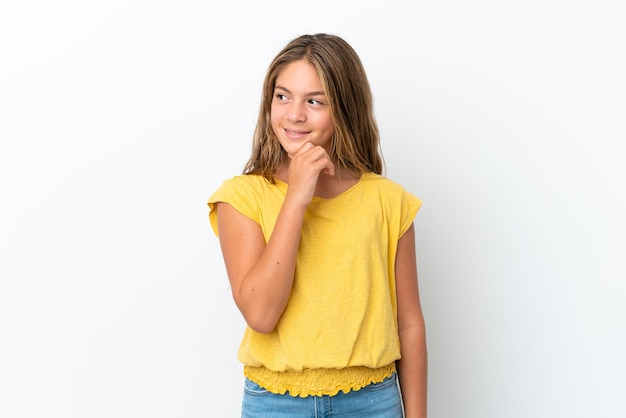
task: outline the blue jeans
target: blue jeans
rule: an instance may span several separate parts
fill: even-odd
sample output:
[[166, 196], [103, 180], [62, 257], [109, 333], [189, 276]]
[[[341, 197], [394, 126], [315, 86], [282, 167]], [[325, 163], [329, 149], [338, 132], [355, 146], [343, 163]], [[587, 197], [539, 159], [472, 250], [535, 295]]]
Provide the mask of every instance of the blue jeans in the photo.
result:
[[283, 395], [272, 393], [246, 378], [242, 406], [242, 418], [322, 418], [326, 417], [341, 418], [402, 418], [404, 414], [397, 375], [395, 373], [379, 383], [374, 383], [356, 391], [351, 391], [346, 394], [340, 391], [336, 396], [321, 396], [293, 397], [287, 393]]

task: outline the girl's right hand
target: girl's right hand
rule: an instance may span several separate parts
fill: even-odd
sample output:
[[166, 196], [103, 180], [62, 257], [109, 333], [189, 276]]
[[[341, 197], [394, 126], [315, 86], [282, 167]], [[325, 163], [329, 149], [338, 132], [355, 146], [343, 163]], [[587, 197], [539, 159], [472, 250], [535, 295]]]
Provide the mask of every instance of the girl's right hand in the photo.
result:
[[297, 152], [295, 155], [290, 155], [290, 161], [288, 173], [288, 190], [287, 195], [289, 196], [305, 208], [308, 206], [314, 196], [318, 179], [321, 174], [334, 176], [335, 172], [334, 165], [325, 149], [307, 141]]

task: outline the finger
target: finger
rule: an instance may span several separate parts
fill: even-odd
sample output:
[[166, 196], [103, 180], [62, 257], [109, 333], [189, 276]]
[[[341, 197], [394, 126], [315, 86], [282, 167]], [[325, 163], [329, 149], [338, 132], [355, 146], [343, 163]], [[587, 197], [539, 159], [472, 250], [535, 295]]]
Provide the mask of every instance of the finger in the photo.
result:
[[322, 148], [321, 150], [317, 149], [311, 154], [312, 163], [318, 168], [320, 173], [328, 175], [334, 175], [335, 169], [334, 165], [332, 161], [325, 150]]
[[307, 152], [311, 147], [315, 147], [312, 143], [308, 142], [306, 142], [302, 144], [302, 146], [293, 154], [288, 154], [289, 157], [292, 158], [298, 155], [300, 155]]
[[316, 147], [309, 152], [314, 161], [318, 162], [319, 161], [323, 163], [322, 166], [323, 167], [320, 172], [324, 174], [330, 175], [334, 175], [334, 165], [330, 157], [327, 152], [323, 147], [319, 146], [314, 146]]
[[325, 167], [322, 171], [322, 173], [327, 175], [334, 176], [335, 172], [335, 168], [333, 163], [329, 160], [328, 163], [327, 167]]

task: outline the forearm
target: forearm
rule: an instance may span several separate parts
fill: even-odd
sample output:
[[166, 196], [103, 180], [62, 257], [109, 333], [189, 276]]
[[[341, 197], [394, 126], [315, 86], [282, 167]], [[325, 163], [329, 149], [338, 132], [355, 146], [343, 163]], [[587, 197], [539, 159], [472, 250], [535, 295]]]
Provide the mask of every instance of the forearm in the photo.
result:
[[427, 351], [424, 327], [416, 327], [400, 331], [400, 335], [402, 343], [401, 350], [402, 359], [397, 362], [397, 366], [405, 411], [406, 418], [426, 418], [427, 414]]
[[304, 208], [286, 199], [278, 215], [274, 229], [267, 245], [263, 250], [257, 262], [245, 276], [242, 281], [235, 297], [236, 301], [248, 323], [252, 328], [260, 332], [272, 332], [288, 301], [293, 283], [296, 261], [304, 214]]

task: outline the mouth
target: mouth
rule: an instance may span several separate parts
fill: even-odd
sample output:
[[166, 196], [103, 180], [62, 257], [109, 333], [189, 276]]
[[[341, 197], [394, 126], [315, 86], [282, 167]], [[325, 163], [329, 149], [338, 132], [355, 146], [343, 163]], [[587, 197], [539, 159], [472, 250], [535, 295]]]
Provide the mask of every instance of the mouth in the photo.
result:
[[311, 131], [297, 130], [293, 130], [284, 128], [283, 130], [286, 136], [291, 139], [300, 139], [310, 134]]

